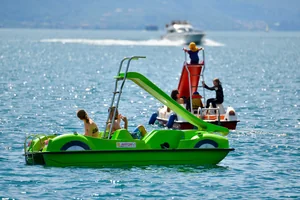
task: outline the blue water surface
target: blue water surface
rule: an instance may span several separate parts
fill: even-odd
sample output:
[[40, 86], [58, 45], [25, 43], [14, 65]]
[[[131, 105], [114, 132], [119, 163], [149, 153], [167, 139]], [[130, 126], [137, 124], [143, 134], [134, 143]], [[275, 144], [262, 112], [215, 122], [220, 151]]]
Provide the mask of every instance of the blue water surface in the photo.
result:
[[[223, 84], [225, 99], [224, 106], [234, 106], [240, 121], [236, 131], [231, 131], [228, 136], [231, 147], [236, 148], [218, 166], [154, 166], [119, 168], [79, 168], [73, 167], [61, 168], [25, 165], [23, 154], [23, 143], [26, 136], [31, 133], [43, 133], [48, 134], [74, 132], [83, 132], [83, 124], [76, 116], [76, 111], [81, 108], [86, 110], [103, 131], [114, 84], [114, 80], [120, 60], [125, 56], [138, 55], [147, 56], [147, 59], [133, 61], [130, 70], [142, 73], [169, 94], [177, 86], [184, 58], [181, 43], [159, 40], [161, 32], [121, 31], [48, 30], [47, 30], [0, 29], [0, 178], [0, 198], [17, 199], [279, 199], [300, 198], [300, 153], [299, 149], [300, 111], [299, 97], [300, 77], [300, 32], [208, 32], [204, 43], [206, 59], [205, 81], [210, 85], [213, 78], [219, 77]], [[139, 87], [128, 81], [125, 86], [124, 92], [120, 103], [120, 112], [128, 117], [130, 130], [139, 124], [145, 124], [147, 130], [161, 127], [146, 125], [150, 116], [161, 104]], [[206, 92], [207, 97], [214, 97], [214, 92]]]

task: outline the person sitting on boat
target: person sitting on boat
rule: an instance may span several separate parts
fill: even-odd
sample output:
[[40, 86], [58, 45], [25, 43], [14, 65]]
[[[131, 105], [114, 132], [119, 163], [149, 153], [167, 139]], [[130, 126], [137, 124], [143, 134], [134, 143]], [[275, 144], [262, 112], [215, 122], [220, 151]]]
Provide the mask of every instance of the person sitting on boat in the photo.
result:
[[[128, 129], [128, 122], [127, 117], [120, 114], [119, 113], [117, 108], [116, 107], [112, 107], [108, 110], [110, 113], [109, 120], [110, 120], [107, 127], [108, 132], [110, 130], [113, 119], [112, 119], [116, 108], [116, 113], [112, 129], [112, 134], [117, 130], [122, 129], [121, 124], [121, 119], [124, 123], [124, 129]], [[131, 134], [133, 138], [138, 139], [140, 139], [145, 136], [147, 132], [144, 126], [142, 125], [138, 125]]]
[[171, 94], [171, 98], [175, 100], [176, 102], [180, 104], [184, 104], [184, 99], [183, 98], [179, 98], [179, 92], [176, 88], [175, 90], [172, 90]]
[[190, 60], [190, 64], [199, 64], [199, 59], [198, 52], [202, 50], [204, 48], [200, 47], [202, 48], [197, 48], [196, 44], [193, 42], [192, 41], [189, 45], [190, 50], [189, 50], [185, 48], [183, 48], [184, 51], [188, 53], [191, 61]]
[[128, 121], [126, 116], [121, 116], [123, 115], [119, 114], [118, 109], [117, 110], [116, 107], [112, 107], [108, 109], [109, 115], [109, 122], [107, 128], [108, 126], [108, 130], [110, 130], [113, 119], [113, 117], [115, 110], [116, 108], [116, 113], [115, 116], [113, 125], [112, 130], [112, 134], [117, 130], [122, 129], [121, 124], [121, 119], [124, 123], [124, 127], [122, 128], [127, 129], [128, 127]]
[[99, 135], [99, 133], [98, 128], [96, 124], [88, 115], [85, 110], [78, 110], [77, 112], [77, 116], [80, 120], [84, 121], [85, 136], [96, 137], [96, 139]]
[[[98, 128], [96, 124], [87, 114], [85, 110], [78, 110], [77, 112], [77, 116], [79, 119], [84, 121], [85, 136], [96, 137], [96, 139], [99, 135], [99, 133]], [[48, 139], [46, 140], [45, 140], [42, 146], [43, 149], [44, 147], [44, 146], [48, 145], [49, 141], [49, 139]]]
[[192, 104], [194, 111], [196, 108], [196, 111], [199, 107], [202, 108], [204, 107], [201, 100], [202, 96], [196, 91], [195, 91], [192, 96]]
[[[179, 98], [179, 92], [176, 88], [175, 90], [172, 90], [171, 95], [170, 95], [173, 100], [174, 100], [179, 104], [184, 104], [184, 99], [183, 98]], [[168, 107], [167, 112], [170, 112], [170, 108], [169, 109]]]
[[216, 92], [216, 98], [212, 98], [208, 99], [206, 104], [206, 108], [209, 108], [210, 104], [211, 103], [214, 108], [216, 108], [216, 104], [222, 104], [224, 100], [223, 90], [220, 80], [218, 78], [214, 78], [216, 79], [213, 79], [213, 85], [212, 87], [208, 87], [203, 80], [202, 83], [203, 87], [209, 90], [215, 90]]

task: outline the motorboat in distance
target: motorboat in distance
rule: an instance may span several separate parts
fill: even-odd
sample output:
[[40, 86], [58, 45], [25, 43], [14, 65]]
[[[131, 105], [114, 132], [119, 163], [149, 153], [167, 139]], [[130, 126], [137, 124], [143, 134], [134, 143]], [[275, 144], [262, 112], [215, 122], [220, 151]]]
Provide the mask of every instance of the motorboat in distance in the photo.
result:
[[205, 35], [203, 31], [199, 31], [194, 29], [194, 28], [191, 24], [186, 21], [173, 21], [169, 24], [166, 24], [166, 27], [167, 33], [161, 38], [174, 41], [183, 41], [185, 45], [186, 44], [189, 44], [190, 42], [194, 42], [197, 44], [201, 44], [202, 39], [204, 36]]

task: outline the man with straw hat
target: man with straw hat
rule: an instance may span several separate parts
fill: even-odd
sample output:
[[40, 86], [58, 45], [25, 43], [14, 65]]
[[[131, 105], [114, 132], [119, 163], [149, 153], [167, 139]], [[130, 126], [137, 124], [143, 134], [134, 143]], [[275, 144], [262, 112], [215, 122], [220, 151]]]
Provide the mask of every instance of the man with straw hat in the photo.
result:
[[190, 64], [199, 64], [199, 61], [198, 52], [204, 48], [200, 47], [202, 48], [197, 48], [196, 44], [193, 42], [192, 41], [189, 45], [190, 50], [188, 50], [185, 48], [183, 48], [184, 51], [188, 53], [191, 61]]

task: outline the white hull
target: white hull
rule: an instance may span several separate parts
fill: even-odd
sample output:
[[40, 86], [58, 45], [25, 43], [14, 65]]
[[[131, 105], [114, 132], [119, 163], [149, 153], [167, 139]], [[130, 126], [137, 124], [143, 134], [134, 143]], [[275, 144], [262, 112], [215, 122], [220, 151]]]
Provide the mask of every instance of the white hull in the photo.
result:
[[178, 33], [174, 32], [176, 33], [167, 33], [167, 34], [163, 36], [163, 40], [164, 39], [175, 41], [182, 41], [186, 44], [189, 44], [191, 42], [195, 42], [197, 44], [201, 44], [203, 38], [205, 34], [201, 32], [187, 33]]
[[[219, 104], [220, 120], [219, 122], [217, 114], [213, 113], [213, 115], [208, 109], [208, 113], [204, 112], [203, 111], [202, 115], [197, 111], [195, 109], [196, 116], [200, 118], [209, 123], [220, 125], [228, 128], [234, 130], [236, 129], [236, 126], [239, 121], [237, 118], [235, 111], [232, 107], [229, 106], [225, 111], [222, 104]], [[173, 121], [175, 122], [170, 124], [173, 126], [168, 128], [185, 129], [189, 129], [193, 128], [193, 125], [189, 123], [180, 116], [173, 112], [172, 111], [168, 112], [166, 106], [162, 106], [164, 107], [159, 108], [157, 114], [157, 119], [159, 123], [163, 125], [168, 126], [168, 122], [171, 118], [170, 117], [175, 114], [177, 119]], [[185, 104], [181, 106], [185, 107]]]

